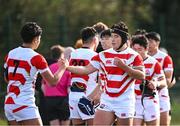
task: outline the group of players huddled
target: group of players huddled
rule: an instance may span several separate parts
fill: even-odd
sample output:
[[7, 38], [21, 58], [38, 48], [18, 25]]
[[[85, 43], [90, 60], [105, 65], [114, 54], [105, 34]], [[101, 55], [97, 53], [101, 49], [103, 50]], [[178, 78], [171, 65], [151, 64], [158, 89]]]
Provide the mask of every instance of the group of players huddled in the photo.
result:
[[7, 94], [5, 100], [5, 114], [8, 121], [9, 125], [43, 125], [41, 119], [37, 106], [35, 104], [35, 84], [37, 73], [40, 73], [43, 79], [53, 86], [55, 86], [62, 76], [65, 70], [71, 71], [71, 85], [69, 93], [69, 99], [70, 119], [72, 125], [158, 125], [170, 125], [171, 116], [170, 113], [170, 100], [168, 91], [175, 83], [173, 80], [173, 63], [170, 56], [159, 49], [161, 38], [159, 34], [155, 32], [147, 32], [144, 30], [138, 30], [131, 36], [127, 26], [124, 22], [120, 21], [109, 28], [104, 24], [100, 22], [92, 26], [85, 27], [81, 31], [82, 46], [71, 53], [70, 59], [61, 59], [57, 62], [60, 66], [56, 73], [52, 74], [44, 57], [38, 53], [33, 51], [39, 47], [42, 31], [41, 27], [34, 22], [27, 22], [22, 28], [20, 33], [23, 40], [22, 45], [10, 51], [5, 58], [4, 69], [4, 78], [8, 84], [7, 89]]

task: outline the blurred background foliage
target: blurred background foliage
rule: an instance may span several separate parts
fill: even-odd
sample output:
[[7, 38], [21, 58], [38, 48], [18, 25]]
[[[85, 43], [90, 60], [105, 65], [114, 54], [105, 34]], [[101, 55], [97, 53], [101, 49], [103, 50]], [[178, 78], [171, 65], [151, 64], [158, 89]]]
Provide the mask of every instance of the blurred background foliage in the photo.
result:
[[[60, 44], [64, 46], [73, 46], [75, 42], [79, 37], [79, 32], [83, 27], [87, 26], [91, 26], [96, 23], [100, 21], [106, 24], [110, 27], [115, 23], [122, 20], [127, 24], [130, 30], [130, 33], [132, 33], [138, 28], [142, 28], [148, 31], [155, 31], [161, 33], [162, 39], [161, 46], [165, 47], [174, 60], [175, 69], [175, 73], [176, 77], [179, 77], [180, 72], [180, 53], [178, 53], [180, 48], [180, 37], [179, 33], [180, 27], [180, 16], [178, 16], [180, 11], [180, 0], [0, 0], [0, 51], [1, 49], [0, 58], [1, 58], [0, 63], [1, 67], [0, 71], [2, 71], [3, 61], [4, 57], [10, 49], [14, 48], [21, 44], [21, 41], [19, 33], [22, 26], [25, 22], [30, 21], [34, 21], [38, 23], [43, 29], [42, 41], [40, 46], [37, 51], [45, 56], [47, 56], [50, 47], [55, 44]], [[1, 85], [0, 90], [1, 91], [0, 96], [4, 95], [6, 85], [5, 85], [3, 81], [3, 77], [1, 75], [0, 81]]]

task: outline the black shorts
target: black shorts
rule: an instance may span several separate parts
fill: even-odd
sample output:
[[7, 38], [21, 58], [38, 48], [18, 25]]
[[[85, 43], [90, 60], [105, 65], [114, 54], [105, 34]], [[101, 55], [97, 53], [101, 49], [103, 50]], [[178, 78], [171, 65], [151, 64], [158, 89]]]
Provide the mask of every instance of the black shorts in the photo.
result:
[[47, 116], [49, 121], [57, 119], [62, 120], [68, 120], [70, 116], [70, 112], [69, 108], [68, 97], [62, 97], [57, 96], [53, 97], [45, 97], [46, 108], [47, 112]]

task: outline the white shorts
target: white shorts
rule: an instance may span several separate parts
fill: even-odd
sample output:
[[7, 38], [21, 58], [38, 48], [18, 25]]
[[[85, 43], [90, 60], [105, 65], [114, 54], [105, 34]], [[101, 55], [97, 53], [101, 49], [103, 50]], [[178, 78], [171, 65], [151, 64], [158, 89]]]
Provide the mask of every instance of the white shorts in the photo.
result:
[[79, 99], [83, 96], [85, 96], [83, 94], [75, 92], [71, 92], [73, 93], [70, 93], [69, 98], [70, 113], [70, 119], [80, 119], [84, 120], [93, 119], [94, 117], [94, 115], [90, 116], [85, 114], [81, 112], [78, 106]]
[[166, 100], [160, 100], [160, 113], [165, 112], [169, 112], [171, 108], [170, 105], [170, 101], [169, 100], [165, 101]]
[[142, 120], [147, 121], [152, 121], [160, 118], [159, 102], [157, 99], [156, 101], [153, 99], [145, 99], [143, 100], [144, 108], [141, 102], [141, 99], [136, 99], [136, 103], [135, 106], [136, 104], [135, 111], [135, 116], [134, 118], [144, 119]]
[[170, 100], [169, 93], [167, 87], [166, 87], [162, 89], [158, 92], [159, 94], [160, 106], [160, 110], [161, 114], [163, 112], [169, 112], [171, 108], [170, 105]]
[[111, 112], [114, 112], [117, 117], [123, 119], [127, 118], [131, 118], [134, 117], [135, 109], [135, 105], [133, 103], [134, 103], [132, 99], [132, 103], [132, 104], [128, 106], [129, 105], [125, 106], [121, 106], [122, 102], [126, 102], [124, 101], [119, 100], [118, 96], [117, 98], [103, 98], [103, 94], [101, 97], [100, 104], [97, 109], [99, 110]]
[[38, 108], [36, 107], [23, 106], [12, 104], [6, 104], [4, 108], [5, 112], [5, 115], [8, 121], [14, 121], [12, 120], [21, 121], [30, 119], [41, 118], [39, 112]]

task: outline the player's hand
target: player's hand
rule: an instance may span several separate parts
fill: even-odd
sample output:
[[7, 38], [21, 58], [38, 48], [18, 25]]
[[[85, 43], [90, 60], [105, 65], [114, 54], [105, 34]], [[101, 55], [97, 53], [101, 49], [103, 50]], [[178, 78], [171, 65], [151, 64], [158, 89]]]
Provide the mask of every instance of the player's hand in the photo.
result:
[[64, 68], [65, 70], [69, 65], [69, 63], [67, 59], [62, 59], [62, 58], [58, 60], [58, 62], [62, 69]]
[[147, 86], [151, 89], [153, 90], [156, 89], [156, 81], [149, 81], [148, 85]]
[[115, 57], [114, 60], [114, 65], [115, 65], [121, 68], [125, 66], [123, 65], [125, 65], [123, 60], [117, 57]]

